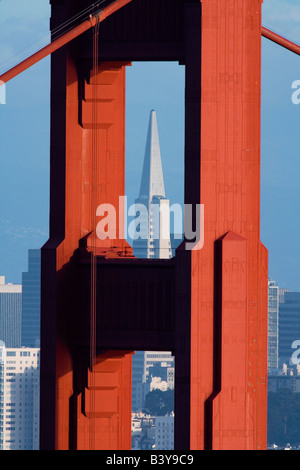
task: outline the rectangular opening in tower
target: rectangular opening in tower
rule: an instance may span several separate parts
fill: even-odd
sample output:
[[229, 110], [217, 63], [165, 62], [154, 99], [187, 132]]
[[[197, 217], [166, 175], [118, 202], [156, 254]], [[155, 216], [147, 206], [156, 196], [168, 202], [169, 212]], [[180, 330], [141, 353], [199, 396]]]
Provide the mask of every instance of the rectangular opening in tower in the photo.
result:
[[136, 351], [132, 358], [132, 415], [131, 428], [132, 450], [174, 450], [174, 422], [175, 418], [174, 411], [175, 375], [175, 359], [171, 352], [167, 351]]
[[126, 228], [127, 240], [133, 248], [133, 255], [139, 258], [172, 258], [183, 237], [183, 205], [184, 183], [184, 98], [185, 68], [174, 62], [135, 62], [126, 70], [126, 163], [125, 170], [126, 178], [125, 182], [126, 194]]

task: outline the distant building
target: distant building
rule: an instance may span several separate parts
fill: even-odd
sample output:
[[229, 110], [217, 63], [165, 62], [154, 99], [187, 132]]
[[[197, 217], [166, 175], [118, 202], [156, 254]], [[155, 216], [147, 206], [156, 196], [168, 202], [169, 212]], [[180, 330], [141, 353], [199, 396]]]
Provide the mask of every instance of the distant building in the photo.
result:
[[279, 289], [278, 285], [275, 281], [269, 280], [268, 285], [268, 372], [274, 369], [278, 369], [278, 341], [279, 309]]
[[300, 393], [300, 364], [290, 368], [286, 365], [288, 364], [283, 364], [283, 366], [281, 370], [277, 372], [272, 373], [268, 375], [268, 392], [272, 392], [277, 393], [281, 389], [289, 389], [296, 393]]
[[159, 376], [166, 380], [167, 380], [167, 368], [174, 368], [174, 361], [175, 363], [174, 357], [171, 352], [167, 351], [145, 351], [145, 375], [146, 381], [150, 380], [151, 375], [154, 376]]
[[22, 329], [21, 342], [22, 346], [31, 347], [39, 347], [40, 343], [40, 295], [41, 253], [40, 249], [30, 249], [28, 252], [28, 272], [22, 272]]
[[279, 367], [282, 368], [283, 364], [287, 364], [288, 367], [294, 364], [293, 361], [294, 353], [299, 349], [300, 341], [300, 292], [293, 292], [285, 291], [284, 293], [283, 302], [279, 304]]
[[145, 398], [145, 391], [144, 387], [145, 381], [145, 351], [136, 351], [132, 358], [132, 411], [140, 411], [142, 410]]
[[168, 367], [167, 370], [167, 385], [169, 389], [174, 389], [175, 387], [175, 367]]
[[131, 432], [132, 440], [132, 450], [174, 450], [174, 413], [168, 416], [153, 416], [142, 413], [133, 413], [132, 416]]
[[175, 359], [171, 352], [165, 351], [145, 351], [145, 375], [146, 383], [145, 394], [154, 389], [159, 389], [163, 391], [169, 388], [174, 390], [175, 384]]
[[155, 417], [155, 450], [174, 450], [174, 414], [168, 416], [159, 416]]
[[290, 290], [289, 289], [279, 288], [279, 303], [284, 303], [284, 296], [286, 292], [290, 292]]
[[138, 413], [132, 413], [131, 436], [132, 450], [153, 450], [155, 445], [155, 417], [140, 412]]
[[0, 341], [3, 341], [7, 347], [21, 347], [21, 330], [22, 308], [22, 285], [18, 284], [5, 283], [5, 276], [0, 276]]
[[176, 250], [182, 242], [184, 238], [185, 237], [181, 234], [177, 234], [171, 233], [170, 236], [172, 253], [172, 257], [175, 257], [176, 253]]
[[38, 450], [39, 446], [39, 348], [6, 348], [2, 341], [0, 344], [0, 450]]

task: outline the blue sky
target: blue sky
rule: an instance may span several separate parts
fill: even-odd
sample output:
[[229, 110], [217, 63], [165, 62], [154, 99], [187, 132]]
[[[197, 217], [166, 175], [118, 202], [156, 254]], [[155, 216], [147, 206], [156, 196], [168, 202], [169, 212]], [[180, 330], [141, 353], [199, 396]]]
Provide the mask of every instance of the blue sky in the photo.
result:
[[[6, 275], [9, 282], [21, 282], [21, 272], [27, 270], [27, 249], [40, 247], [48, 238], [49, 198], [49, 126], [50, 60], [46, 58], [8, 83], [6, 87], [6, 104], [0, 106], [0, 275]], [[291, 85], [294, 80], [300, 80], [300, 58], [262, 38], [262, 92], [261, 239], [269, 251], [269, 275], [281, 285], [295, 291], [300, 289], [299, 211], [300, 203], [300, 158], [299, 145], [300, 105], [294, 105], [291, 100], [292, 91]], [[138, 193], [150, 110], [154, 108], [157, 114], [166, 190], [171, 203], [183, 201], [184, 93], [184, 68], [174, 63], [134, 63], [127, 71], [126, 172], [126, 191], [130, 203]], [[3, 72], [49, 42], [49, 20], [50, 8], [47, 0], [0, 0], [0, 71]], [[263, 4], [263, 24], [300, 44], [300, 3], [295, 0], [265, 0]]]

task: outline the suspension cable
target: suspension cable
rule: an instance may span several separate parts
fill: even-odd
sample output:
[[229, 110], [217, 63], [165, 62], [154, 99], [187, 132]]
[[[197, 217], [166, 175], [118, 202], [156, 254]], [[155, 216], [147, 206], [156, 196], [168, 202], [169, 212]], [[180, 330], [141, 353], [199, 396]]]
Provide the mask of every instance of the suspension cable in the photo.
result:
[[262, 27], [262, 36], [279, 45], [294, 53], [298, 55], [300, 55], [300, 45], [297, 44], [289, 40], [270, 30], [264, 27]]
[[95, 26], [96, 22], [101, 22], [124, 6], [131, 2], [133, 0], [116, 0], [104, 8], [94, 15], [91, 14], [89, 18], [73, 28], [68, 32], [63, 34], [52, 42], [20, 63], [0, 76], [0, 84], [7, 82], [48, 55], [54, 52], [88, 30]]
[[51, 35], [51, 42], [59, 38], [64, 34], [70, 31], [74, 26], [74, 22], [87, 20], [92, 12], [99, 10], [101, 5], [108, 0], [102, 0], [98, 2], [93, 4], [77, 13], [77, 14], [70, 18], [39, 38], [25, 48], [19, 50], [19, 52], [7, 58], [5, 61], [1, 63], [1, 68], [7, 67], [14, 62], [19, 58], [25, 55], [25, 53], [29, 54], [32, 50], [35, 45], [45, 43], [46, 38], [49, 43], [49, 35]]

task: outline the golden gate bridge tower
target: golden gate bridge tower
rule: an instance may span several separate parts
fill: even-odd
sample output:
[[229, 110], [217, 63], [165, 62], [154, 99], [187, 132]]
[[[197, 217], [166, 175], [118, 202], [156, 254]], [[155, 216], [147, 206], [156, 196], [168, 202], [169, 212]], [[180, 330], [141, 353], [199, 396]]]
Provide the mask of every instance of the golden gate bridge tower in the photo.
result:
[[[261, 39], [262, 35], [299, 54], [300, 48], [261, 26], [261, 0], [104, 0], [96, 3], [86, 0], [51, 0], [51, 44], [0, 77], [5, 82], [46, 55], [51, 55], [50, 236], [42, 251], [41, 306], [41, 383], [40, 448], [62, 450], [131, 449], [131, 358], [135, 350], [171, 351], [176, 360], [175, 389], [175, 450], [266, 449], [267, 419], [267, 289], [268, 269], [267, 251], [260, 241], [260, 131]], [[185, 239], [172, 259], [136, 259], [124, 236], [124, 209], [118, 205], [125, 192], [125, 89], [126, 69], [134, 61], [175, 61], [185, 68], [185, 124], [184, 203], [196, 208], [204, 205], [204, 240], [189, 250]], [[116, 238], [97, 237], [97, 206], [107, 203], [117, 209]]]

